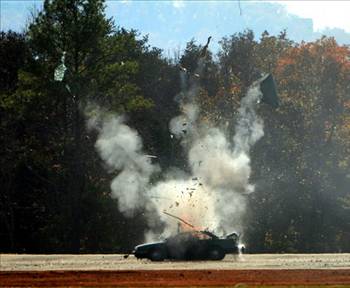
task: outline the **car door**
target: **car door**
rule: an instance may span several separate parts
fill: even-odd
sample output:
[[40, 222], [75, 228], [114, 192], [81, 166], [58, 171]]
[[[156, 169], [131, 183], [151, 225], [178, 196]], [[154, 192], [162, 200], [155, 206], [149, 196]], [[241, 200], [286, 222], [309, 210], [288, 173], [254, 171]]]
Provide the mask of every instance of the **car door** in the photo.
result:
[[180, 233], [174, 236], [168, 238], [165, 243], [166, 243], [166, 247], [168, 255], [169, 258], [174, 259], [186, 259], [186, 255], [189, 250], [193, 245], [193, 238], [190, 232], [183, 232], [185, 233]]
[[207, 255], [207, 252], [210, 246], [212, 241], [211, 237], [201, 232], [196, 232], [194, 236], [194, 237], [196, 240], [196, 241], [192, 243], [192, 246], [190, 250], [191, 252], [192, 259], [206, 259]]

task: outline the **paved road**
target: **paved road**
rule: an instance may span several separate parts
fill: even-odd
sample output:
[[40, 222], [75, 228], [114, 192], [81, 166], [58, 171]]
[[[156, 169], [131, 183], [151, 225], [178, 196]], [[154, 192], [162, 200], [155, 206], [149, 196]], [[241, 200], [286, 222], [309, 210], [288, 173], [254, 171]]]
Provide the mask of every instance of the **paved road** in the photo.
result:
[[112, 254], [78, 255], [45, 255], [11, 254], [0, 254], [0, 271], [33, 271], [56, 270], [157, 270], [172, 270], [183, 269], [187, 270], [218, 269], [291, 269], [350, 269], [350, 253], [346, 254], [248, 254], [235, 257], [228, 254], [223, 261], [199, 261], [191, 262], [175, 261], [153, 262], [146, 260], [138, 260], [131, 256], [126, 259], [121, 255]]

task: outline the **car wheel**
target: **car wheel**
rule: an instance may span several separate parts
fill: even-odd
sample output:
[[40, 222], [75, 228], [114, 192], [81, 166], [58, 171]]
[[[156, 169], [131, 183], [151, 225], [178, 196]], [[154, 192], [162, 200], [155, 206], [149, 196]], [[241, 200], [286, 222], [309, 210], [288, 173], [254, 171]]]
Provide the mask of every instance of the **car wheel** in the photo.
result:
[[163, 261], [165, 257], [163, 251], [159, 249], [154, 249], [150, 254], [149, 259], [152, 261]]
[[222, 260], [225, 256], [225, 254], [223, 250], [221, 249], [223, 248], [218, 247], [214, 247], [210, 249], [208, 255], [209, 260]]

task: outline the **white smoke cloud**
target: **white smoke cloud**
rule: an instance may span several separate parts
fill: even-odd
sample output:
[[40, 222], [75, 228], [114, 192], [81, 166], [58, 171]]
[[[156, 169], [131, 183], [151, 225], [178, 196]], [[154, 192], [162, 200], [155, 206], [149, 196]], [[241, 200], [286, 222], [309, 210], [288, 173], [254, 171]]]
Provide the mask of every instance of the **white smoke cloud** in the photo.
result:
[[254, 191], [254, 186], [249, 181], [251, 170], [249, 153], [250, 149], [263, 135], [263, 121], [256, 115], [255, 108], [261, 97], [261, 93], [258, 87], [254, 85], [242, 100], [238, 113], [238, 118], [233, 139], [229, 139], [219, 127], [209, 127], [198, 120], [199, 108], [193, 103], [183, 105], [182, 114], [172, 119], [170, 123], [170, 130], [178, 137], [182, 137], [184, 148], [188, 150], [188, 163], [190, 170], [190, 174], [181, 177], [168, 175], [167, 179], [156, 184], [152, 189], [152, 195], [157, 195], [156, 208], [158, 213], [167, 224], [166, 234], [173, 232], [176, 227], [177, 221], [161, 214], [164, 210], [181, 217], [195, 226], [204, 229], [208, 228], [218, 233], [224, 233], [242, 229], [242, 219], [246, 210], [246, 195]]
[[163, 179], [154, 184], [150, 185], [150, 179], [155, 172], [159, 172], [159, 167], [151, 163], [150, 158], [145, 155], [141, 139], [137, 132], [126, 125], [122, 117], [111, 117], [104, 119], [97, 142], [96, 147], [102, 158], [112, 170], [119, 172], [111, 184], [112, 196], [118, 198], [120, 211], [129, 217], [135, 209], [144, 208], [150, 229], [147, 235], [149, 241], [157, 236], [152, 231], [160, 220], [165, 224], [164, 237], [178, 230], [178, 221], [162, 213], [165, 211], [182, 218], [199, 229], [207, 229], [219, 233], [227, 233], [236, 230], [242, 230], [242, 222], [246, 209], [246, 195], [254, 191], [254, 186], [249, 182], [251, 173], [250, 148], [264, 135], [263, 128], [263, 122], [256, 113], [255, 108], [261, 97], [261, 93], [257, 85], [251, 88], [241, 102], [233, 139], [229, 138], [222, 129], [202, 123], [199, 117], [200, 110], [195, 101], [195, 88], [189, 87], [187, 94], [187, 104], [182, 100], [181, 106], [182, 114], [172, 119], [169, 125], [170, 131], [177, 137], [182, 139], [182, 144], [188, 155], [188, 165], [189, 171], [182, 171], [178, 169], [169, 169], [167, 174], [163, 173]]
[[143, 149], [142, 141], [137, 132], [125, 124], [123, 117], [109, 117], [104, 120], [99, 132], [99, 136], [95, 146], [101, 157], [113, 171], [117, 171], [118, 175], [113, 180], [111, 184], [112, 197], [117, 198], [119, 205], [119, 210], [127, 215], [131, 215], [134, 210], [145, 206], [146, 197], [146, 193], [152, 174], [159, 170], [158, 166], [152, 164], [150, 157], [144, 154]]

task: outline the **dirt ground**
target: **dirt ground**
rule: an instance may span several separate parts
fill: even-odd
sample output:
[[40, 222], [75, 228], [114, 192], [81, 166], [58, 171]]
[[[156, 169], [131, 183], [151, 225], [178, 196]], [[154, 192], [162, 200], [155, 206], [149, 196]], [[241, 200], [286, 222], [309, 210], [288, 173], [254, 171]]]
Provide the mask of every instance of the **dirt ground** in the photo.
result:
[[160, 269], [165, 270], [180, 269], [191, 270], [224, 269], [228, 270], [235, 269], [343, 269], [345, 268], [350, 269], [350, 254], [247, 254], [238, 256], [228, 255], [221, 261], [195, 261], [191, 262], [177, 261], [152, 262], [148, 260], [138, 260], [132, 255], [125, 259], [123, 255], [110, 254], [78, 255], [39, 255], [17, 254], [0, 254], [0, 271], [24, 271], [47, 270], [151, 270]]
[[169, 287], [218, 286], [233, 287], [249, 285], [289, 285], [346, 285], [350, 288], [350, 270], [263, 270], [258, 270], [145, 270], [109, 271], [105, 270], [97, 271], [42, 271], [0, 272], [0, 286], [5, 287], [68, 287]]
[[0, 287], [57, 287], [61, 286], [80, 287], [121, 287], [143, 287], [226, 286], [232, 287], [238, 284], [242, 286], [247, 285], [344, 285], [350, 288], [350, 254], [285, 254], [243, 255], [237, 258], [228, 255], [223, 261], [169, 262], [153, 263], [146, 260], [140, 261], [131, 256], [126, 259], [121, 255], [17, 255], [1, 254], [0, 259]]

